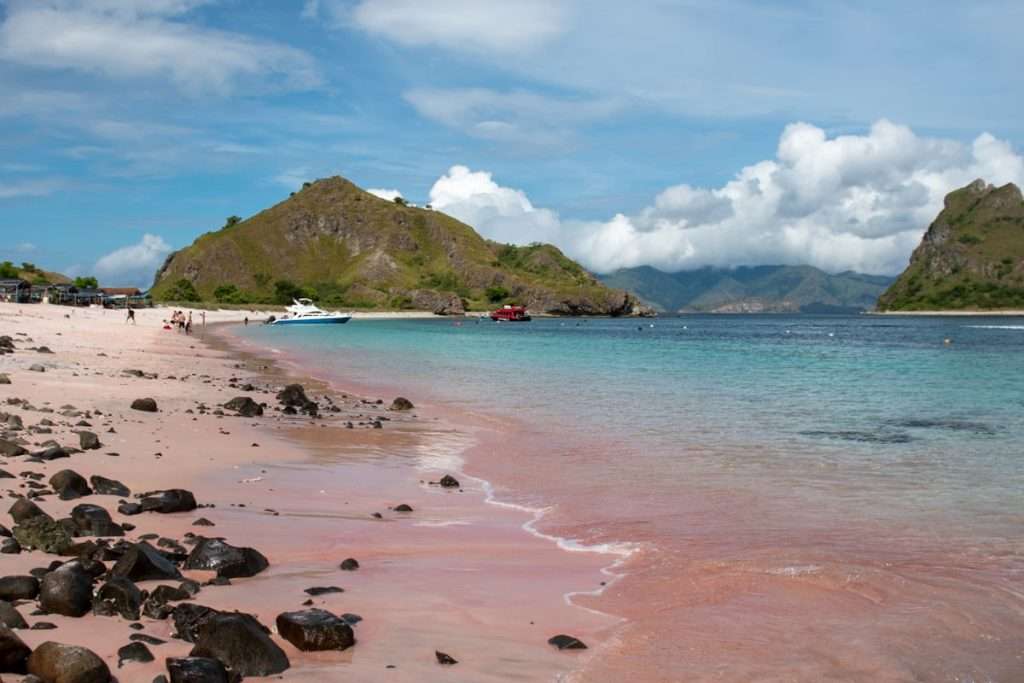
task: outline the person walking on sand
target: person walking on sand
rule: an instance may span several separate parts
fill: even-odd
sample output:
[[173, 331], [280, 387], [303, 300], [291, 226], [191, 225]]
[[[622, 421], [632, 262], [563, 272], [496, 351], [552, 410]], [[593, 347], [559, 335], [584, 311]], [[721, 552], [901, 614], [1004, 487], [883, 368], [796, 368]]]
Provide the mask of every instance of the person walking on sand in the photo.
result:
[[247, 326], [248, 326], [249, 322], [249, 318], [246, 316], [244, 319], [244, 325]]
[[193, 313], [189, 312], [187, 321], [185, 325], [185, 331], [186, 335], [191, 335], [192, 326], [193, 324], [192, 318], [192, 314]]
[[129, 307], [127, 310], [127, 314], [126, 323], [130, 322], [133, 326], [136, 324], [134, 308]]

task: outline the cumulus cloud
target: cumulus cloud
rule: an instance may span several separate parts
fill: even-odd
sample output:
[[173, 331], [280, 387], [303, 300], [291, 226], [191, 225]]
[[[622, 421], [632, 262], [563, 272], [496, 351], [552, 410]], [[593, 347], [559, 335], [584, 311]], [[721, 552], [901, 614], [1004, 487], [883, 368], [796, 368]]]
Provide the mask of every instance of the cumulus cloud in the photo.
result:
[[899, 273], [948, 192], [979, 177], [995, 184], [1010, 182], [1024, 185], [1024, 159], [1006, 142], [984, 133], [968, 145], [954, 140], [920, 137], [907, 127], [881, 119], [866, 134], [829, 137], [823, 129], [802, 122], [787, 125], [780, 138], [775, 158], [748, 165], [720, 188], [701, 188], [683, 184], [667, 188], [647, 207], [632, 215], [618, 214], [606, 221], [564, 220], [550, 210], [534, 207], [522, 191], [497, 185], [490, 174], [457, 166], [436, 182], [430, 194], [433, 206], [473, 225], [490, 238], [510, 242], [553, 241], [597, 273], [647, 264], [670, 272], [709, 266], [724, 267], [765, 264], [810, 264], [832, 272], [850, 269], [871, 273]]
[[26, 66], [76, 70], [118, 78], [166, 77], [180, 89], [193, 94], [208, 92], [226, 93], [236, 89], [243, 80], [262, 87], [269, 81], [286, 87], [309, 88], [320, 82], [314, 61], [307, 53], [283, 44], [205, 28], [179, 19], [204, 1], [199, 0], [13, 0], [7, 6], [6, 18], [0, 28], [0, 59]]
[[432, 45], [459, 50], [512, 53], [533, 48], [549, 41], [566, 30], [569, 13], [565, 3], [558, 0], [478, 0], [468, 3], [463, 0], [434, 0], [427, 2], [416, 0], [361, 0], [349, 14], [345, 6], [335, 0], [327, 3], [336, 23], [351, 23], [366, 31], [408, 46]]
[[393, 201], [399, 197], [403, 197], [402, 193], [397, 189], [369, 188], [366, 192], [389, 201]]
[[154, 274], [172, 250], [171, 246], [159, 236], [146, 233], [138, 243], [117, 249], [101, 257], [94, 266], [94, 273], [102, 284], [112, 286], [134, 286], [147, 290], [152, 284]]

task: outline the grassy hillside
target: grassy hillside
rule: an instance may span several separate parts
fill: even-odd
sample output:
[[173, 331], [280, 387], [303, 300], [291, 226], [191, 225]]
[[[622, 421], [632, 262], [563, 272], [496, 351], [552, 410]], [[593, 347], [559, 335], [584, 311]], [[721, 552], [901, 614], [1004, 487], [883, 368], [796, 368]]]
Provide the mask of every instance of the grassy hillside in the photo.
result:
[[51, 284], [62, 284], [71, 282], [71, 279], [62, 274], [43, 270], [31, 263], [25, 262], [18, 264], [8, 261], [0, 262], [0, 278], [19, 278], [38, 285]]
[[155, 299], [287, 303], [294, 296], [309, 296], [328, 306], [378, 308], [414, 308], [458, 313], [464, 305], [481, 310], [512, 302], [525, 304], [537, 312], [561, 314], [623, 314], [631, 311], [633, 301], [625, 292], [613, 292], [550, 244], [519, 247], [487, 242], [470, 227], [442, 213], [381, 199], [336, 176], [309, 184], [288, 199], [246, 220], [229, 220], [223, 229], [200, 236], [191, 246], [172, 255], [157, 275], [153, 291]]
[[997, 188], [978, 180], [946, 196], [943, 210], [931, 225], [911, 257], [910, 264], [888, 291], [878, 301], [881, 310], [936, 310], [1024, 308], [1024, 199], [1016, 185], [1008, 184]]
[[736, 312], [815, 312], [864, 310], [873, 307], [878, 297], [891, 282], [892, 278], [847, 272], [832, 275], [810, 266], [757, 266], [732, 269], [705, 268], [675, 273], [667, 273], [648, 267], [624, 269], [601, 278], [607, 285], [630, 290], [646, 303], [664, 311]]

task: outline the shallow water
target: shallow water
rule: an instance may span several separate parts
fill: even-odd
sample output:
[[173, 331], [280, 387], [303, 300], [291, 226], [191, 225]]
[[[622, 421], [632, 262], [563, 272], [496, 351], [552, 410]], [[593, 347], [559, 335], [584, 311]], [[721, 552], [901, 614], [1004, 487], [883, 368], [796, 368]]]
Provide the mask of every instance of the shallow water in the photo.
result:
[[554, 508], [541, 524], [545, 530], [591, 543], [633, 542], [644, 550], [629, 563], [630, 577], [598, 597], [577, 601], [631, 618], [619, 642], [581, 674], [587, 680], [620, 680], [624, 674], [644, 680], [880, 680], [1011, 681], [1024, 679], [1024, 469], [1021, 465], [1024, 422], [1024, 326], [1015, 318], [692, 316], [652, 321], [544, 319], [525, 324], [460, 321], [354, 321], [346, 326], [297, 329], [251, 326], [241, 332], [254, 342], [280, 349], [340, 380], [366, 386], [398, 386], [414, 400], [508, 418], [515, 434], [500, 455], [475, 454], [468, 468], [493, 481], [501, 499]]

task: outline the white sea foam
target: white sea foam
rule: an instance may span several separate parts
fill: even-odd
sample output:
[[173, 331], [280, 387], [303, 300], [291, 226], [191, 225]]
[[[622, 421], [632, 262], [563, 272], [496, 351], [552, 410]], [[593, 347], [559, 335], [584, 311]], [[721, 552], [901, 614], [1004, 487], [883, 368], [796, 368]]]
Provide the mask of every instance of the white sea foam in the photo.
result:
[[1014, 330], [1024, 330], [1024, 325], [965, 325], [964, 327], [975, 329], [991, 329]]

